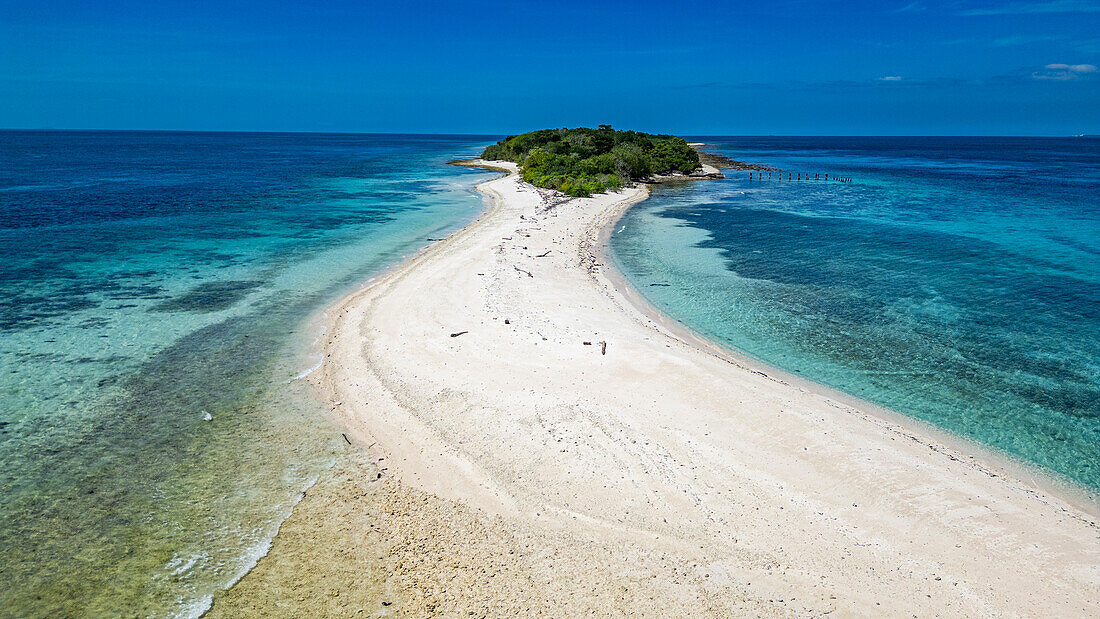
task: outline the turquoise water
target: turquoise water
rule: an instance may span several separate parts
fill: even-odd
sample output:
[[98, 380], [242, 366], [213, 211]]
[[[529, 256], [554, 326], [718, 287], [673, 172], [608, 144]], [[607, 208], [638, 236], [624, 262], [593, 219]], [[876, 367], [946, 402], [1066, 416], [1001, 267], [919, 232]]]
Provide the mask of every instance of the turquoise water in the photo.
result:
[[309, 343], [319, 335], [306, 319], [367, 278], [474, 218], [483, 206], [473, 187], [493, 174], [445, 165], [450, 158], [475, 154], [494, 137], [104, 132], [0, 132], [0, 525], [0, 616], [128, 615], [195, 616], [205, 609], [213, 592], [233, 582], [260, 557], [301, 492], [327, 467], [344, 443], [300, 378], [319, 361], [309, 357]]
[[1100, 139], [869, 138], [701, 138], [718, 153], [799, 173], [852, 177], [852, 183], [749, 180], [749, 172], [728, 172], [725, 180], [661, 188], [627, 213], [610, 242], [614, 259], [637, 289], [658, 307], [711, 338], [768, 363], [920, 419], [1038, 465], [1096, 495], [1100, 487]]

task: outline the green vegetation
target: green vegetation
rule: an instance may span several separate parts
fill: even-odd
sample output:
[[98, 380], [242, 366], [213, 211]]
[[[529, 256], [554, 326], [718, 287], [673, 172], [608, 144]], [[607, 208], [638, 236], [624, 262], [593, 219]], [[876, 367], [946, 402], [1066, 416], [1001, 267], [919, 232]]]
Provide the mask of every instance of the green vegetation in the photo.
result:
[[599, 128], [547, 129], [509, 137], [485, 149], [481, 158], [488, 160], [506, 160], [518, 163], [524, 180], [537, 186], [561, 191], [571, 196], [584, 197], [609, 190], [617, 190], [622, 186], [653, 175], [675, 172], [690, 173], [700, 168], [699, 156], [683, 138], [670, 135], [656, 135], [631, 131], [616, 131], [609, 125], [600, 125]]

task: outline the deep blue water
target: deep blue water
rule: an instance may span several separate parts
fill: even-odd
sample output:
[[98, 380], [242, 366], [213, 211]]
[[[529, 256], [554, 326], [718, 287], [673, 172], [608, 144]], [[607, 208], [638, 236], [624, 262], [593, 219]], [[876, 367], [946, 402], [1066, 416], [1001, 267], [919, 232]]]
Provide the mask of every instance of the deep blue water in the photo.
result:
[[358, 283], [473, 218], [483, 207], [473, 187], [493, 174], [445, 165], [450, 158], [473, 155], [496, 138], [437, 136], [0, 131], [0, 514], [0, 614], [17, 616], [126, 615], [195, 615], [204, 609], [212, 593], [242, 575], [265, 550], [274, 531], [299, 496], [344, 446], [299, 377], [318, 361], [308, 357], [310, 316]]
[[749, 172], [728, 172], [725, 180], [659, 188], [651, 199], [629, 210], [612, 240], [613, 257], [641, 293], [663, 310], [716, 341], [771, 364], [920, 419], [1038, 465], [1095, 493], [1100, 487], [1100, 139], [1075, 138], [700, 138], [715, 151], [739, 160], [768, 164], [796, 174], [853, 178], [851, 184], [826, 181], [749, 180]]

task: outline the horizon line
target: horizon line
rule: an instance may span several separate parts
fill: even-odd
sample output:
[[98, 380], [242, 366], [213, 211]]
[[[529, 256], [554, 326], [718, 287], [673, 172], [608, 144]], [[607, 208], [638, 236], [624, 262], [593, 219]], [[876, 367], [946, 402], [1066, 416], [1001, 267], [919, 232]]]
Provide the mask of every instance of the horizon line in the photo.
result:
[[[0, 132], [41, 132], [130, 133], [194, 133], [227, 134], [288, 135], [373, 135], [418, 136], [479, 137], [489, 137], [518, 135], [525, 132], [474, 133], [403, 132], [399, 131], [344, 131], [213, 129], [147, 129], [121, 128], [68, 128], [38, 127], [34, 128], [0, 127]], [[797, 137], [838, 138], [866, 137], [871, 138], [1064, 138], [1100, 137], [1100, 133], [1058, 134], [862, 134], [804, 134], [788, 133], [750, 134], [726, 134], [668, 133], [683, 137], [772, 138]], [[650, 134], [659, 132], [645, 131]]]

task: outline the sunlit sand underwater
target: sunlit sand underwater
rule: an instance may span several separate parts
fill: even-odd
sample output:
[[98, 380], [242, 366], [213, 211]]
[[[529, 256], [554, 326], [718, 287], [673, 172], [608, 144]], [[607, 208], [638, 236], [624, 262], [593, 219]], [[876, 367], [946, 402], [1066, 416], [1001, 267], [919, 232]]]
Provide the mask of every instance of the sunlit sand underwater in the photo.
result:
[[334, 448], [343, 441], [300, 378], [318, 363], [309, 357], [309, 343], [320, 335], [309, 318], [366, 279], [477, 216], [483, 204], [473, 187], [494, 174], [444, 164], [453, 157], [474, 154], [492, 139], [471, 137], [93, 132], [0, 132], [0, 451], [1, 457], [0, 596], [7, 614], [37, 616], [73, 614], [199, 615], [214, 592], [241, 577], [267, 549], [272, 536], [301, 494], [331, 461]]
[[767, 164], [796, 174], [853, 178], [853, 182], [781, 180], [749, 180], [749, 172], [729, 172], [727, 180], [661, 188], [625, 215], [611, 241], [614, 257], [638, 290], [656, 305], [698, 331], [758, 359], [923, 420], [1044, 467], [1095, 492], [1100, 489], [1100, 199], [1100, 139], [923, 138], [713, 138], [713, 149], [736, 159]]

